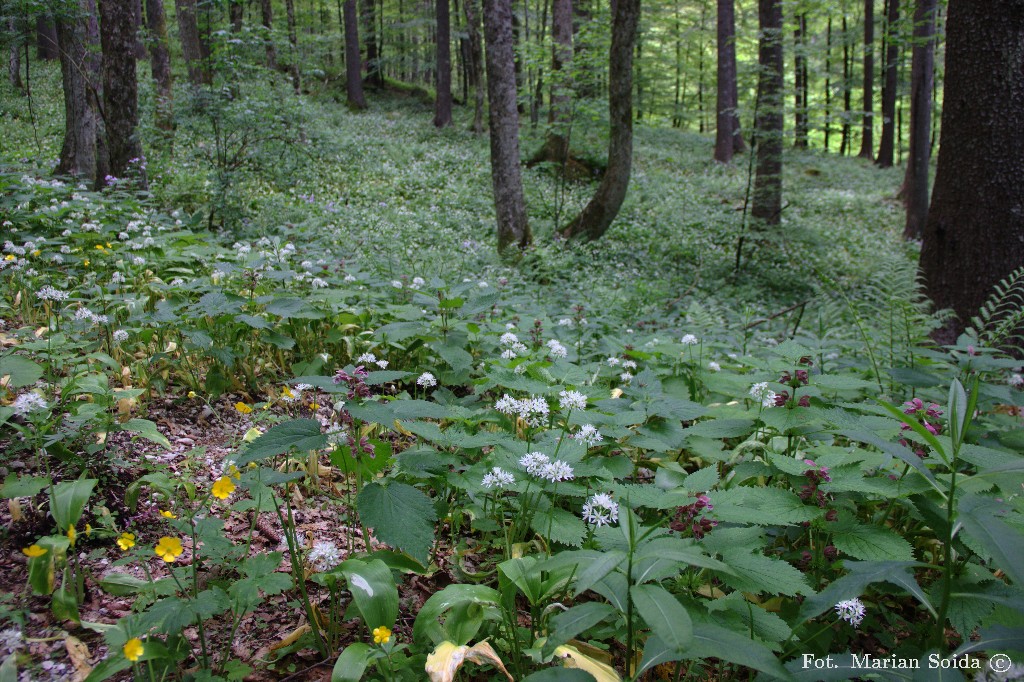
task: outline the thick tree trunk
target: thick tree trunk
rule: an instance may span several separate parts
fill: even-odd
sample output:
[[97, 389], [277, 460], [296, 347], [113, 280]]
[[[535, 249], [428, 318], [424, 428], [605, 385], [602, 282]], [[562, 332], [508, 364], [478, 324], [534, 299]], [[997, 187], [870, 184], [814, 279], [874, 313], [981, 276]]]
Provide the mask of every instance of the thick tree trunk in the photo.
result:
[[876, 163], [883, 168], [892, 167], [894, 160], [896, 121], [896, 103], [898, 83], [899, 46], [898, 42], [899, 0], [886, 0], [886, 25], [884, 57], [885, 61], [883, 69], [884, 75], [881, 106], [882, 120], [881, 138]]
[[[294, 0], [285, 0], [287, 25], [289, 40], [291, 47], [290, 70], [294, 92], [299, 95], [301, 91], [301, 81], [300, 54], [298, 48], [297, 29]], [[346, 28], [346, 36], [349, 34]]]
[[133, 50], [137, 32], [132, 0], [100, 0], [100, 33], [102, 49], [103, 77], [103, 114], [111, 175], [121, 178], [126, 176], [130, 170], [136, 174], [138, 185], [146, 187], [146, 181], [138, 128], [138, 89], [136, 71], [136, 61]]
[[24, 86], [21, 77], [21, 62], [20, 58], [21, 40], [21, 36], [18, 30], [18, 20], [12, 16], [8, 18], [8, 27], [11, 41], [9, 46], [8, 69], [8, 75], [11, 86], [18, 91], [24, 91]]
[[65, 136], [56, 173], [76, 176], [87, 180], [92, 184], [100, 183], [107, 170], [106, 160], [100, 158], [98, 141], [103, 133], [98, 97], [102, 90], [99, 28], [94, 0], [81, 0], [78, 7], [80, 18], [76, 20], [71, 18], [58, 20], [55, 27], [59, 48], [65, 108]]
[[498, 252], [507, 257], [513, 257], [532, 242], [532, 236], [527, 219], [520, 167], [517, 100], [511, 0], [484, 0], [483, 7], [485, 39], [487, 44], [486, 57], [492, 180], [498, 227]]
[[928, 217], [930, 144], [930, 132], [932, 109], [932, 87], [934, 75], [934, 37], [937, 0], [917, 0], [914, 18], [914, 44], [912, 57], [909, 154], [903, 187], [900, 192], [907, 208], [904, 238], [916, 239], [921, 237]]
[[272, 0], [260, 0], [262, 25], [266, 31], [265, 42], [266, 67], [275, 71], [277, 68], [277, 60], [276, 49], [272, 34], [273, 24], [273, 13]]
[[794, 67], [795, 75], [794, 102], [794, 147], [806, 150], [808, 144], [808, 77], [807, 58], [804, 47], [807, 30], [806, 14], [800, 14], [795, 17], [794, 42]]
[[560, 231], [563, 236], [569, 238], [577, 236], [592, 240], [602, 236], [618, 214], [627, 192], [631, 172], [632, 152], [632, 60], [640, 15], [640, 0], [614, 0], [612, 10], [612, 37], [609, 58], [609, 115], [610, 125], [608, 165], [603, 178], [593, 197], [576, 218]]
[[46, 15], [39, 15], [36, 20], [37, 58], [41, 60], [51, 60], [58, 59], [59, 55], [58, 41], [55, 22], [52, 16]]
[[738, 113], [738, 102], [735, 42], [734, 0], [718, 0], [717, 15], [717, 96], [716, 141], [714, 155], [715, 160], [724, 163], [729, 163], [734, 154], [745, 150]]
[[874, 31], [874, 0], [864, 0], [864, 31], [863, 76], [863, 102], [864, 112], [862, 124], [861, 149], [858, 155], [860, 158], [873, 159], [874, 155], [873, 130], [874, 124], [873, 102], [874, 82], [874, 53], [873, 49]]
[[366, 109], [367, 105], [363, 90], [360, 47], [359, 42], [359, 24], [356, 4], [356, 0], [345, 0], [343, 7], [345, 36], [346, 93], [348, 105], [354, 109]]
[[483, 73], [483, 53], [479, 28], [478, 0], [464, 0], [464, 10], [466, 18], [470, 55], [470, 74], [473, 87], [475, 100], [474, 105], [474, 116], [470, 131], [480, 135], [483, 131], [484, 92]]
[[190, 83], [195, 86], [212, 84], [212, 75], [210, 71], [208, 62], [210, 54], [208, 43], [200, 37], [197, 17], [196, 0], [175, 0], [175, 6], [180, 39], [184, 58], [187, 66]]
[[165, 12], [162, 0], [146, 0], [146, 19], [149, 36], [151, 69], [156, 92], [156, 110], [155, 121], [158, 128], [167, 131], [173, 130], [173, 105], [172, 82], [168, 44]]
[[436, 91], [434, 123], [435, 127], [441, 128], [451, 125], [452, 121], [451, 62], [450, 9], [449, 0], [436, 0]]
[[1018, 0], [991, 0], [985, 3], [951, 0], [947, 12], [944, 97], [936, 179], [921, 255], [921, 265], [928, 293], [938, 308], [952, 308], [959, 318], [954, 329], [959, 332], [987, 299], [996, 283], [1024, 264], [1024, 135], [1024, 44], [1024, 4]]
[[759, 20], [760, 24], [758, 98], [755, 128], [756, 144], [756, 169], [751, 214], [758, 227], [779, 225], [781, 218], [782, 205], [783, 129], [783, 53], [781, 0], [759, 0]]

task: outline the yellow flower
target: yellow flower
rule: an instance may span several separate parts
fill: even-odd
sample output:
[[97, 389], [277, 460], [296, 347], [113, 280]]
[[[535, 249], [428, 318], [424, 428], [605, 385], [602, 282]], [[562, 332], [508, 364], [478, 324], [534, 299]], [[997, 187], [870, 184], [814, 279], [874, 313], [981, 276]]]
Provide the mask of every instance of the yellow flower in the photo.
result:
[[101, 244], [97, 244], [94, 248], [102, 252], [104, 249], [103, 245]]
[[310, 409], [314, 411], [318, 410], [321, 406], [317, 403], [313, 402], [314, 403], [310, 403]]
[[286, 386], [282, 388], [282, 395], [289, 399], [295, 399], [295, 394]]
[[47, 553], [47, 550], [36, 544], [30, 546], [22, 549], [22, 553], [31, 558], [39, 557]]
[[193, 399], [197, 397], [197, 395], [195, 391], [189, 391], [187, 395], [188, 398]]
[[12, 254], [7, 254], [9, 255], [5, 256], [4, 260], [8, 261], [12, 261], [16, 259], [16, 256]]
[[31, 253], [32, 256], [38, 256], [41, 254], [41, 250], [37, 249], [35, 251], [34, 249]]
[[112, 244], [109, 242], [106, 243], [106, 248], [108, 249], [112, 248]]
[[172, 511], [166, 510], [161, 510], [160, 512], [161, 516], [162, 516], [169, 519], [176, 519], [177, 517]]
[[74, 547], [77, 534], [75, 527], [73, 526], [68, 528], [67, 534], [71, 547]]
[[385, 626], [379, 626], [372, 631], [375, 644], [385, 644], [389, 642], [392, 634], [391, 630]]
[[212, 494], [219, 499], [227, 499], [234, 491], [236, 487], [235, 485], [229, 476], [221, 476], [214, 484], [212, 488]]
[[162, 558], [165, 562], [170, 563], [174, 562], [177, 557], [181, 555], [183, 551], [180, 539], [164, 536], [159, 541], [154, 550], [156, 554]]
[[139, 638], [132, 638], [125, 643], [123, 647], [123, 653], [128, 660], [134, 662], [138, 661], [144, 652], [144, 648], [142, 642]]
[[239, 412], [243, 414], [248, 414], [252, 412], [253, 408], [242, 402], [237, 402], [234, 407]]
[[235, 479], [239, 479], [241, 474], [240, 470], [239, 470], [235, 464], [231, 464], [227, 469], [227, 475]]
[[90, 266], [90, 262], [87, 258], [84, 262], [84, 267], [88, 267]]
[[136, 537], [133, 533], [123, 532], [116, 541], [117, 544], [124, 552], [135, 546]]
[[91, 535], [92, 529], [91, 525], [87, 523], [85, 526], [85, 533], [89, 538]]

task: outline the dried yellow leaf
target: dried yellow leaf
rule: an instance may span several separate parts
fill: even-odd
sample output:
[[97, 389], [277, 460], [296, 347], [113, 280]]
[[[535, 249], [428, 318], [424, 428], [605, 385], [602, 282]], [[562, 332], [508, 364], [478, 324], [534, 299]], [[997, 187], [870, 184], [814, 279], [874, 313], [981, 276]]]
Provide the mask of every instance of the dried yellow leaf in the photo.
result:
[[479, 664], [491, 664], [502, 672], [510, 682], [515, 682], [512, 677], [495, 651], [486, 641], [480, 642], [471, 647], [465, 645], [459, 646], [447, 640], [438, 645], [428, 657], [425, 668], [431, 682], [453, 682], [456, 673], [466, 660]]

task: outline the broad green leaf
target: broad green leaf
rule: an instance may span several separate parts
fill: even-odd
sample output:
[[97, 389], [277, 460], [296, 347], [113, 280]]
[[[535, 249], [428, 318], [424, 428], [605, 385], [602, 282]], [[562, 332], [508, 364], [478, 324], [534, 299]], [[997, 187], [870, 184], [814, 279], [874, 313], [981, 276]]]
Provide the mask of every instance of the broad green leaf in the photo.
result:
[[803, 573], [785, 561], [768, 557], [757, 553], [751, 553], [747, 548], [735, 548], [722, 551], [722, 561], [732, 570], [733, 574], [722, 574], [722, 581], [735, 588], [746, 592], [791, 595], [811, 595], [815, 592], [810, 588]]
[[852, 517], [831, 526], [833, 542], [836, 548], [856, 559], [874, 561], [913, 561], [913, 550], [909, 542], [890, 529], [860, 522]]
[[617, 612], [610, 605], [599, 602], [587, 602], [573, 607], [552, 617], [549, 622], [549, 636], [544, 645], [545, 652], [549, 652], [572, 639], [606, 619], [614, 616]]
[[743, 486], [723, 491], [711, 491], [709, 495], [714, 506], [714, 510], [708, 514], [719, 521], [763, 525], [793, 525], [814, 519], [821, 514], [820, 510], [809, 507], [793, 492], [777, 488], [767, 488]]
[[617, 567], [626, 561], [626, 553], [616, 550], [601, 553], [599, 558], [581, 564], [581, 569], [575, 585], [575, 596], [578, 597], [604, 578]]
[[10, 354], [0, 358], [0, 378], [9, 377], [7, 384], [10, 388], [19, 388], [35, 384], [43, 376], [43, 367], [30, 359], [18, 355]]
[[53, 486], [51, 493], [51, 512], [61, 532], [65, 532], [78, 522], [86, 504], [98, 480], [94, 479], [78, 479], [73, 481], [63, 481]]
[[16, 474], [9, 474], [5, 480], [3, 485], [0, 489], [0, 498], [6, 499], [24, 497], [31, 497], [39, 493], [50, 485], [50, 479], [47, 477], [35, 476], [19, 476]]
[[299, 452], [306, 452], [325, 448], [328, 443], [326, 435], [321, 433], [321, 424], [315, 419], [296, 419], [279, 424], [271, 428], [261, 436], [251, 443], [247, 449], [238, 457], [236, 464], [240, 467], [251, 462], [289, 452], [294, 449]]
[[540, 512], [534, 515], [531, 526], [535, 531], [552, 542], [577, 547], [581, 546], [584, 537], [586, 533], [586, 526], [580, 517], [568, 511], [558, 508], [554, 508], [546, 512]]
[[800, 611], [800, 620], [805, 621], [811, 619], [830, 609], [837, 603], [845, 599], [858, 598], [863, 594], [866, 587], [872, 583], [885, 582], [901, 587], [909, 592], [937, 618], [937, 614], [923, 591], [914, 578], [912, 569], [928, 567], [930, 565], [907, 561], [845, 561], [844, 566], [849, 572], [844, 576], [834, 581], [819, 593], [811, 596], [805, 600]]
[[453, 584], [430, 596], [420, 609], [413, 626], [413, 637], [416, 642], [423, 644], [428, 640], [436, 644], [445, 641], [446, 633], [437, 620], [457, 604], [471, 602], [486, 607], [499, 607], [500, 594], [492, 588], [483, 585], [461, 584]]
[[350, 592], [367, 628], [371, 630], [381, 626], [393, 628], [398, 615], [398, 592], [390, 569], [379, 559], [368, 561], [357, 559], [344, 561], [338, 568], [346, 578]]
[[977, 495], [963, 495], [959, 499], [957, 520], [963, 524], [963, 533], [968, 537], [963, 539], [970, 545], [975, 543], [989, 555], [998, 567], [1004, 571], [1015, 585], [1024, 585], [1024, 537], [1019, 529], [1002, 519], [1010, 513], [1010, 506], [1003, 502]]
[[169, 441], [158, 429], [157, 425], [150, 420], [138, 418], [133, 418], [121, 425], [121, 429], [138, 435], [165, 448], [170, 449], [171, 445]]
[[1020, 651], [1024, 646], [1024, 627], [1009, 627], [997, 624], [980, 629], [977, 640], [967, 641], [951, 654], [953, 657], [976, 651], [992, 652], [997, 651]]
[[360, 682], [366, 669], [375, 657], [373, 649], [367, 643], [355, 642], [346, 647], [340, 654], [332, 671], [331, 682]]
[[537, 561], [535, 557], [522, 557], [507, 560], [498, 565], [499, 572], [516, 586], [525, 596], [529, 604], [534, 605], [538, 604], [542, 594], [541, 575], [535, 568]]
[[419, 490], [406, 484], [393, 482], [385, 487], [376, 481], [364, 486], [357, 499], [358, 512], [365, 525], [373, 529], [378, 539], [407, 553], [422, 564], [427, 564], [429, 551], [434, 541], [434, 525], [436, 515], [432, 501]]
[[689, 614], [684, 606], [669, 592], [659, 585], [650, 584], [646, 585], [634, 585], [629, 591], [638, 613], [652, 631], [674, 652], [681, 652], [691, 645], [693, 638], [693, 628]]
[[584, 670], [561, 667], [552, 667], [537, 671], [523, 678], [521, 682], [595, 682], [594, 676]]

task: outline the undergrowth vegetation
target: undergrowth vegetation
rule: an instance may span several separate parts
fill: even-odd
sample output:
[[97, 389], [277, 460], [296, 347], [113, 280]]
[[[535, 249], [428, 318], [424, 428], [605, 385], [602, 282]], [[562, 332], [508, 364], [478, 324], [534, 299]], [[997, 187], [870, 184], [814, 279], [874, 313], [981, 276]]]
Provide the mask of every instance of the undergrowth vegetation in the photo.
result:
[[[172, 146], [153, 137], [146, 163], [152, 191], [141, 196], [119, 181], [97, 192], [47, 174], [61, 132], [38, 124], [58, 105], [57, 73], [44, 71], [35, 89], [35, 134], [25, 102], [5, 93], [0, 206], [4, 243], [0, 271], [0, 431], [9, 515], [3, 542], [20, 556], [15, 575], [27, 588], [3, 603], [5, 670], [34, 669], [24, 645], [36, 611], [107, 653], [82, 677], [210, 680], [293, 673], [303, 650], [330, 664], [333, 680], [573, 680], [869, 677], [885, 661], [986, 678], [1022, 646], [1024, 430], [1019, 362], [984, 343], [999, 334], [984, 321], [1007, 318], [998, 300], [975, 321], [979, 331], [943, 348], [927, 340], [939, 320], [918, 292], [911, 249], [897, 240], [896, 172], [813, 154], [794, 155], [787, 167], [787, 207], [779, 234], [748, 234], [743, 227], [746, 169], [713, 165], [707, 138], [639, 127], [634, 180], [622, 215], [606, 238], [594, 244], [557, 244], [553, 229], [587, 200], [590, 185], [561, 183], [543, 167], [526, 172], [527, 198], [539, 242], [514, 269], [496, 259], [485, 141], [459, 129], [436, 132], [423, 105], [385, 94], [361, 115], [343, 109], [329, 80], [297, 102], [282, 84], [249, 83], [238, 92], [178, 93], [180, 123]], [[197, 413], [226, 433], [225, 457], [213, 460], [203, 446], [181, 451], [149, 412], [159, 404]], [[290, 634], [258, 656], [242, 657], [232, 643], [257, 615], [289, 624]], [[82, 618], [87, 600], [127, 598], [130, 612], [102, 621]], [[318, 538], [301, 521], [314, 509], [342, 533]], [[599, 134], [577, 141], [599, 156]]]

